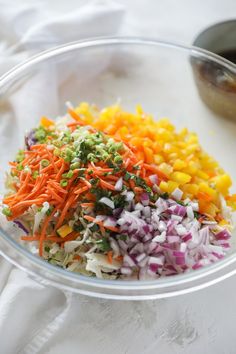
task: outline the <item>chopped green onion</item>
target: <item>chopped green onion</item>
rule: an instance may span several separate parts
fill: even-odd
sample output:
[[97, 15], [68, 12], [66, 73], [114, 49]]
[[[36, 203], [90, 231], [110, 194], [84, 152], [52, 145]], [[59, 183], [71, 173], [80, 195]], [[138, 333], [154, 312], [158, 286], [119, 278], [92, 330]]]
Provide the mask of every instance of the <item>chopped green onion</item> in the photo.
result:
[[116, 164], [120, 164], [123, 163], [123, 160], [120, 155], [116, 155], [118, 156], [115, 156], [114, 161]]
[[73, 172], [74, 171], [70, 170], [69, 171], [67, 174], [67, 178], [72, 178], [73, 174]]
[[80, 163], [78, 162], [76, 162], [70, 165], [71, 170], [72, 170], [76, 169], [80, 167]]
[[17, 165], [16, 168], [18, 171], [22, 171], [24, 168], [24, 167], [21, 163]]
[[24, 160], [25, 156], [24, 151], [23, 150], [19, 150], [17, 155], [16, 156], [16, 162], [20, 163], [21, 162]]
[[62, 180], [61, 179], [60, 184], [62, 187], [66, 187], [68, 183], [68, 181], [66, 180]]
[[41, 161], [41, 165], [42, 167], [46, 167], [49, 166], [50, 162], [50, 161], [46, 159], [42, 159]]
[[39, 175], [39, 171], [35, 170], [37, 171], [33, 171], [32, 176], [35, 180]]
[[61, 154], [61, 153], [60, 149], [56, 148], [55, 148], [53, 152], [54, 155], [56, 156], [60, 156]]
[[12, 215], [12, 213], [10, 209], [11, 208], [5, 207], [2, 209], [2, 212], [4, 215], [8, 217]]

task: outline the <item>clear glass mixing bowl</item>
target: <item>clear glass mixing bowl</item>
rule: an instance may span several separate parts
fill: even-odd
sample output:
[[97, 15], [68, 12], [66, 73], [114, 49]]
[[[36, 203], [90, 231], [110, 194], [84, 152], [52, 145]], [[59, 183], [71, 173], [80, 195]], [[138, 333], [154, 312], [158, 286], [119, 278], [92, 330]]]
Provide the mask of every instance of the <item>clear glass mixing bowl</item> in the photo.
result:
[[[36, 125], [42, 114], [51, 118], [65, 113], [65, 101], [71, 101], [74, 105], [84, 100], [102, 107], [120, 101], [124, 109], [134, 110], [137, 103], [142, 104], [144, 110], [153, 114], [156, 119], [165, 116], [170, 118], [177, 127], [185, 126], [198, 133], [203, 147], [217, 158], [224, 168], [236, 181], [236, 173], [234, 153], [236, 149], [236, 123], [222, 118], [211, 111], [203, 102], [198, 93], [202, 85], [211, 99], [215, 97], [216, 84], [206, 75], [200, 85], [199, 66], [207, 63], [206, 69], [217, 66], [232, 82], [236, 74], [236, 67], [228, 61], [206, 51], [191, 47], [185, 47], [167, 43], [135, 38], [108, 38], [68, 44], [42, 53], [19, 65], [2, 77], [0, 81], [1, 133], [1, 153], [0, 192], [3, 193], [3, 179], [8, 160], [12, 159], [17, 148], [21, 146], [24, 132]], [[150, 299], [167, 297], [187, 293], [211, 285], [236, 273], [236, 249], [234, 245], [230, 254], [224, 259], [210, 266], [181, 275], [172, 276], [153, 281], [111, 281], [85, 277], [50, 265], [28, 251], [15, 241], [10, 224], [1, 220], [0, 231], [0, 251], [3, 256], [18, 267], [31, 274], [37, 281], [63, 289], [98, 297], [118, 299]]]

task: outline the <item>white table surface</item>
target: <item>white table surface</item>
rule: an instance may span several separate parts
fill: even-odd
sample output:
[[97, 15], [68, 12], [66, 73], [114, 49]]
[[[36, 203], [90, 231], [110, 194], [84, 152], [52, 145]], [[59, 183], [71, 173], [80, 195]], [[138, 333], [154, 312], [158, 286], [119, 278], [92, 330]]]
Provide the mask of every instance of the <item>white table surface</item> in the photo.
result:
[[[63, 353], [74, 354], [152, 354], [156, 353], [175, 354], [236, 354], [235, 335], [236, 307], [236, 278], [235, 276], [222, 283], [192, 294], [163, 300], [130, 302], [101, 300], [73, 294], [72, 299], [70, 322], [65, 325], [66, 331], [58, 333], [41, 353], [59, 354]], [[146, 36], [190, 44], [198, 31], [215, 22], [236, 17], [236, 0], [207, 0], [203, 1], [185, 0], [119, 0], [128, 8], [121, 34]], [[80, 0], [59, 0], [51, 1], [41, 0], [49, 5], [52, 11], [64, 12], [85, 2]], [[59, 298], [57, 306], [61, 306]], [[70, 348], [76, 348], [77, 342], [79, 350]]]

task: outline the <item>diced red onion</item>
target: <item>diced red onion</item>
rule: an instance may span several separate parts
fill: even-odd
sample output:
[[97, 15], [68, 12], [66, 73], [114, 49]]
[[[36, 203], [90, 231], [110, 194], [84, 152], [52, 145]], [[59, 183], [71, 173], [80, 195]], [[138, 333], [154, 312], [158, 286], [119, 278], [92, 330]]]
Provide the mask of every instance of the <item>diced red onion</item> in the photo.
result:
[[194, 215], [192, 206], [187, 206], [187, 215], [190, 220], [193, 220], [194, 219]]
[[121, 176], [117, 181], [114, 187], [116, 191], [121, 191], [123, 186], [123, 179]]
[[116, 227], [117, 225], [117, 220], [113, 217], [107, 217], [107, 218], [104, 222], [104, 226], [112, 227]]
[[149, 205], [149, 201], [150, 201], [148, 193], [145, 193], [141, 194], [140, 198], [141, 202], [144, 206], [148, 206]]
[[152, 239], [152, 235], [148, 233], [149, 234], [146, 234], [143, 238], [143, 242], [146, 242]]
[[171, 195], [174, 199], [179, 200], [181, 200], [183, 193], [179, 188], [176, 188], [172, 193]]
[[154, 242], [158, 242], [160, 243], [165, 242], [166, 238], [166, 231], [163, 231], [160, 235], [156, 235], [152, 240]]
[[126, 200], [129, 202], [133, 200], [134, 196], [134, 193], [130, 191], [131, 192], [127, 192], [126, 196]]
[[150, 175], [149, 177], [149, 181], [150, 180], [152, 184], [158, 184], [158, 177], [155, 173], [154, 175]]
[[218, 240], [228, 240], [230, 237], [230, 235], [227, 229], [225, 229], [219, 232], [220, 233], [215, 234], [215, 238]]
[[185, 264], [185, 258], [183, 257], [176, 257], [175, 261], [176, 265], [180, 265], [181, 266]]
[[140, 253], [137, 257], [136, 255], [136, 260], [138, 263], [142, 261], [146, 256], [147, 255], [143, 252], [144, 253]]
[[151, 263], [149, 264], [149, 268], [152, 272], [156, 273], [159, 267], [159, 265], [154, 263]]
[[126, 264], [131, 267], [135, 266], [135, 263], [133, 259], [127, 254], [124, 256], [123, 263]]
[[120, 270], [123, 275], [131, 275], [132, 273], [132, 269], [128, 267], [121, 267]]
[[15, 219], [14, 222], [15, 224], [27, 234], [29, 234], [29, 230], [25, 227], [21, 221]]
[[157, 257], [150, 256], [148, 260], [148, 264], [154, 264], [161, 265], [161, 267], [164, 263], [165, 258], [162, 254], [161, 256]]
[[172, 235], [168, 235], [170, 236], [167, 236], [167, 241], [170, 243], [179, 242], [180, 238], [179, 236]]
[[104, 204], [111, 208], [112, 209], [114, 209], [115, 205], [114, 207], [114, 202], [110, 199], [106, 197], [102, 197], [99, 201], [99, 202]]

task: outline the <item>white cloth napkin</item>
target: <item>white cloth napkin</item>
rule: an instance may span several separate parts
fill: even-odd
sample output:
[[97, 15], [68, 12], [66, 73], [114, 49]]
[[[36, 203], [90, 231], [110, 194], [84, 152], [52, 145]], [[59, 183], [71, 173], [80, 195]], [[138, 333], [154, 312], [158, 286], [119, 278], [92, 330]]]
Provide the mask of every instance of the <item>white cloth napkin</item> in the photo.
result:
[[[7, 1], [1, 2], [0, 21], [0, 75], [12, 67], [36, 52], [71, 41], [92, 37], [116, 35], [119, 30], [124, 13], [124, 8], [115, 2], [102, 0], [86, 2], [83, 6], [79, 6], [63, 16], [50, 13], [39, 3], [30, 3], [22, 5], [13, 4]], [[47, 353], [45, 344], [59, 329], [66, 331], [65, 320], [69, 316], [68, 311], [71, 306], [71, 294], [50, 287], [46, 288], [34, 281], [27, 275], [20, 270], [13, 267], [1, 257], [0, 262], [0, 353], [5, 354], [24, 354]], [[6, 126], [10, 122], [0, 117], [1, 166], [5, 165], [3, 146], [7, 146], [8, 139]], [[15, 119], [21, 119], [20, 115], [24, 109], [20, 103], [20, 97], [15, 97], [11, 103], [19, 113]]]

